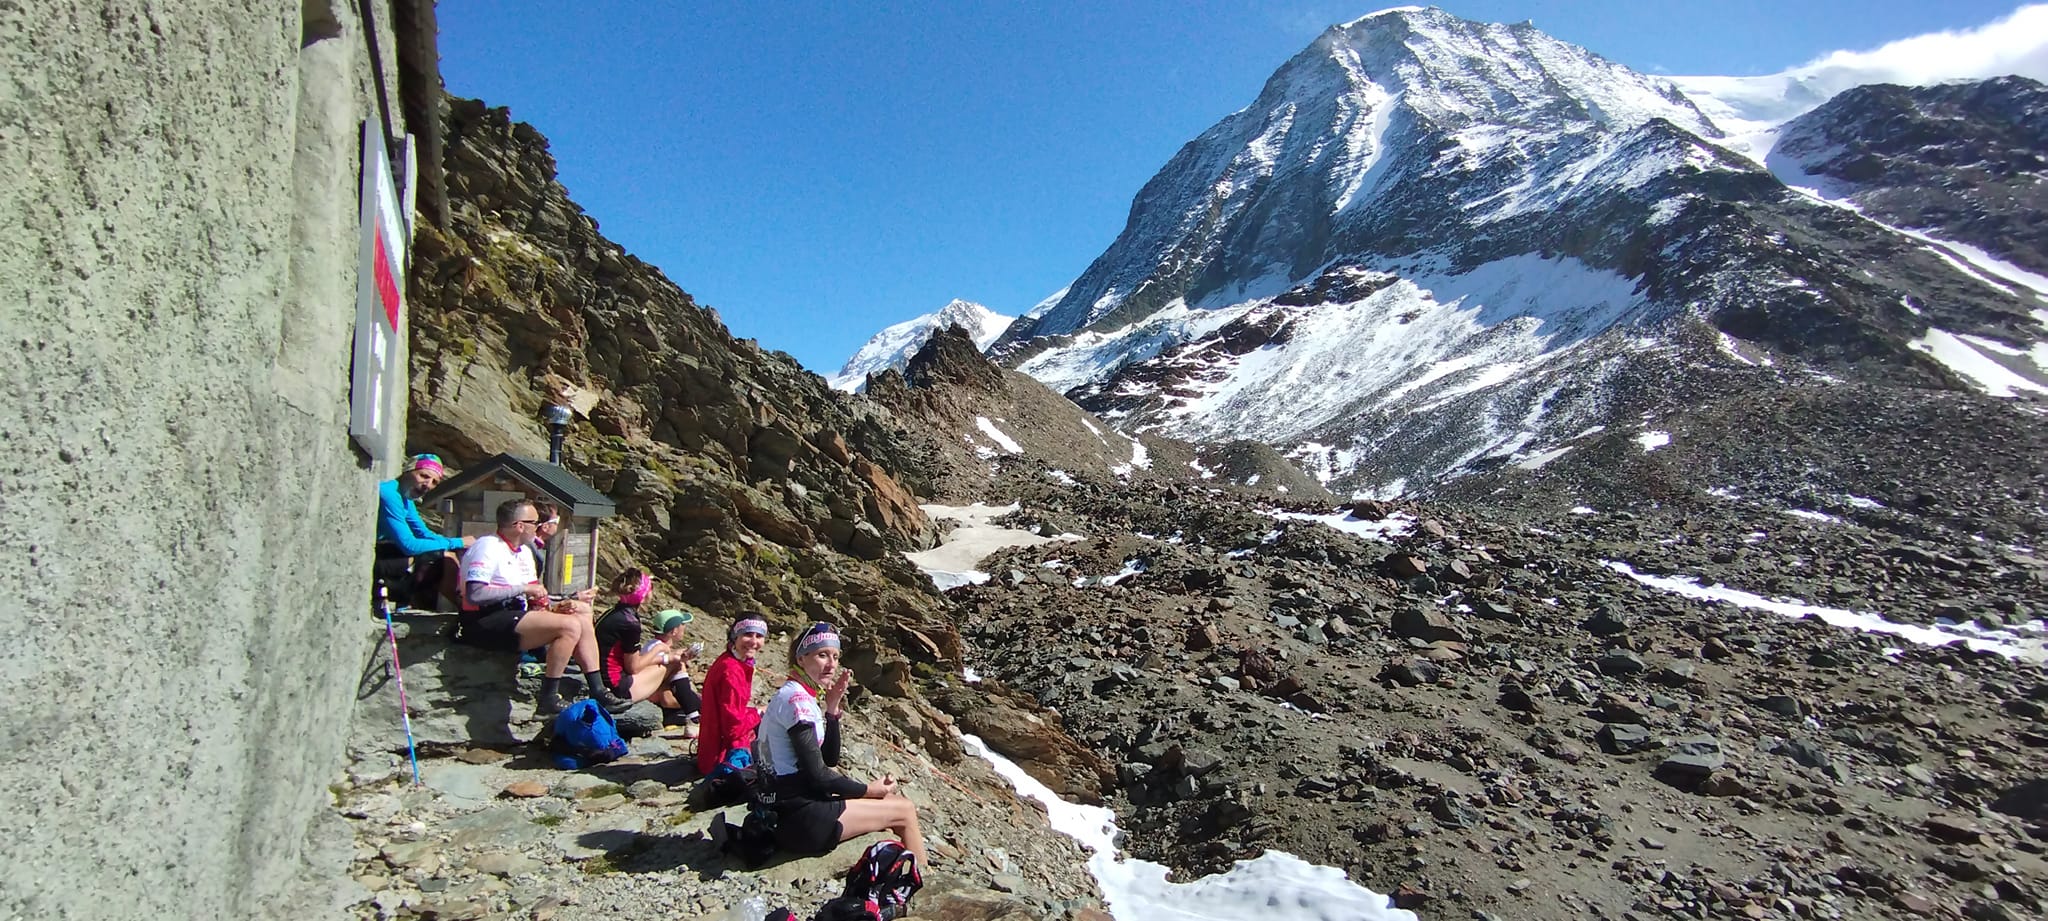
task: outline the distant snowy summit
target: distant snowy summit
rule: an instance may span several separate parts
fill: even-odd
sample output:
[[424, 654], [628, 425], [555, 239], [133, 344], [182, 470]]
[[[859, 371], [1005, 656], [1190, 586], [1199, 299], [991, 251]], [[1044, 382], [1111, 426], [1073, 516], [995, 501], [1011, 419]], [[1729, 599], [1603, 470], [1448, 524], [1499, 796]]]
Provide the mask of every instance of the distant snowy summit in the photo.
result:
[[1138, 192], [1121, 234], [1062, 294], [1026, 314], [984, 350], [1130, 433], [1150, 432], [1198, 442], [1252, 439], [1284, 451], [1338, 493], [1385, 496], [1507, 466], [1533, 470], [1572, 451], [1585, 432], [1624, 434], [1643, 419], [1690, 411], [1732, 390], [1799, 387], [1816, 380], [1897, 381], [1924, 389], [1972, 384], [1992, 394], [2048, 392], [2048, 278], [2039, 274], [2046, 246], [2023, 220], [2036, 213], [2041, 85], [2021, 77], [1923, 91], [1841, 92], [1870, 77], [1932, 79], [1891, 65], [1895, 49], [1835, 59], [1767, 78], [1667, 78], [1638, 73], [1528, 25], [1472, 22], [1436, 9], [1402, 7], [1333, 26], [1270, 76], [1253, 101], [1183, 146]]
[[859, 393], [869, 375], [888, 369], [901, 370], [909, 359], [937, 332], [953, 325], [962, 327], [979, 348], [985, 348], [1009, 328], [1016, 318], [997, 313], [978, 303], [956, 299], [936, 311], [887, 327], [864, 344], [829, 382], [835, 389]]

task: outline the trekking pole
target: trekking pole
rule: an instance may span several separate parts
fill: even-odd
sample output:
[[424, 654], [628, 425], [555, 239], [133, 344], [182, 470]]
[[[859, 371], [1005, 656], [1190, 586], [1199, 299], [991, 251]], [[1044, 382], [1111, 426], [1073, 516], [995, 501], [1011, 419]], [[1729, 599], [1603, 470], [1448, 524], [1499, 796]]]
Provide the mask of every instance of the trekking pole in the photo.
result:
[[420, 785], [419, 767], [407, 700], [403, 684], [402, 667], [400, 661], [388, 593], [381, 583], [378, 587], [379, 606], [386, 622], [392, 662], [392, 669], [397, 689], [414, 785]]

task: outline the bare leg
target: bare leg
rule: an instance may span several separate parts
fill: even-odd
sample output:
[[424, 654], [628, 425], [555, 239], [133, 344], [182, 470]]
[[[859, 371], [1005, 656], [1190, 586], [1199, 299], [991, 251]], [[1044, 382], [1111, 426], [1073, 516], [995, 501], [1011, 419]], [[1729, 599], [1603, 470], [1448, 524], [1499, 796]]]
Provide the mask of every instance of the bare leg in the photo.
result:
[[894, 832], [902, 841], [906, 849], [914, 853], [920, 866], [929, 868], [914, 804], [907, 798], [898, 795], [879, 799], [861, 799], [847, 800], [840, 818], [842, 831], [841, 842], [864, 834], [885, 829]]
[[657, 698], [667, 693], [666, 681], [671, 671], [667, 668], [657, 663], [632, 673], [630, 698], [634, 703]]
[[583, 621], [572, 616], [543, 610], [528, 612], [514, 628], [523, 649], [544, 645], [547, 647], [544, 675], [549, 678], [559, 678], [563, 676], [572, 653], [580, 651], [586, 638]]

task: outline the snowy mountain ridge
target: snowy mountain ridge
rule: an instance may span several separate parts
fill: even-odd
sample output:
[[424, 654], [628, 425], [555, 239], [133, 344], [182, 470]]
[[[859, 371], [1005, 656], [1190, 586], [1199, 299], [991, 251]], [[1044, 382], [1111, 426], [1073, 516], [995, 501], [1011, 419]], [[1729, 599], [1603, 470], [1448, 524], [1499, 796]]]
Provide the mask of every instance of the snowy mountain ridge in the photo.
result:
[[869, 375], [887, 369], [901, 370], [909, 359], [919, 351], [935, 332], [956, 324], [966, 330], [978, 347], [987, 348], [1016, 318], [1000, 314], [978, 303], [955, 298], [938, 310], [885, 328], [861, 347], [836, 374], [827, 379], [831, 386], [842, 391], [859, 392]]
[[1196, 440], [1250, 437], [1289, 451], [1335, 489], [1371, 495], [1507, 464], [1535, 470], [1565, 454], [1583, 433], [1680, 410], [1745, 373], [1760, 387], [1836, 378], [1813, 365], [1852, 363], [1883, 379], [1956, 387], [1972, 380], [1927, 346], [1931, 330], [1976, 342], [2021, 379], [2048, 381], [2033, 292], [2015, 286], [1992, 298], [1957, 273], [1958, 255], [1785, 186], [1750, 144], [1820, 104], [1791, 91], [1816, 84], [1787, 79], [1750, 95], [1749, 119], [1726, 131], [1710, 115], [1730, 117], [1732, 92], [1698, 102], [1672, 81], [1636, 73], [1525, 25], [1476, 24], [1430, 8], [1382, 11], [1330, 29], [1268, 79], [1257, 99], [1184, 146], [1139, 192], [1125, 230], [1057, 302], [1016, 322], [989, 351], [1125, 428]]

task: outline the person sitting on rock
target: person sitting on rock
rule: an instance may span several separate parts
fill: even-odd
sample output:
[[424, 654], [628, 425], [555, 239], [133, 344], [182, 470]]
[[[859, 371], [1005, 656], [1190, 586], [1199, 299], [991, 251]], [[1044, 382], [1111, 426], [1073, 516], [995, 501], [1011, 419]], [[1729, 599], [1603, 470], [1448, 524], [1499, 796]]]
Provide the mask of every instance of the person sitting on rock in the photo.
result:
[[828, 853], [838, 843], [868, 833], [887, 829], [897, 835], [922, 865], [927, 861], [914, 804], [900, 792], [892, 775], [866, 785], [831, 770], [840, 760], [840, 722], [844, 698], [853, 681], [850, 671], [839, 668], [841, 638], [829, 623], [815, 623], [791, 641], [791, 675], [768, 706], [759, 727], [776, 798], [778, 847], [797, 854], [816, 855]]
[[686, 627], [695, 618], [691, 613], [667, 608], [656, 615], [653, 622], [656, 636], [643, 645], [641, 655], [669, 657], [657, 661], [666, 666], [671, 658], [679, 664], [673, 675], [649, 698], [664, 709], [678, 713], [685, 718], [685, 736], [697, 739], [702, 701], [687, 672], [688, 663], [700, 658], [702, 643], [684, 644]]
[[473, 545], [472, 538], [443, 536], [425, 524], [418, 512], [418, 499], [439, 485], [448, 473], [437, 455], [424, 453], [410, 458], [399, 477], [380, 484], [377, 529], [378, 553], [380, 557], [409, 557], [413, 559], [412, 582], [406, 593], [408, 602], [424, 607], [433, 607], [433, 599], [424, 594], [430, 590], [452, 599], [458, 594], [460, 568], [457, 554]]
[[496, 532], [476, 540], [462, 559], [463, 604], [457, 641], [482, 647], [510, 651], [546, 647], [541, 689], [536, 708], [537, 715], [549, 715], [562, 710], [561, 687], [569, 660], [573, 657], [583, 672], [590, 696], [613, 713], [629, 706], [601, 683], [600, 660], [594, 631], [586, 617], [549, 609], [547, 589], [538, 579], [529, 547], [538, 520], [531, 500], [515, 498], [500, 505], [496, 513]]
[[683, 627], [693, 616], [674, 609], [661, 611], [655, 619], [658, 636], [643, 643], [644, 628], [638, 610], [651, 594], [652, 577], [637, 569], [621, 571], [612, 584], [619, 601], [596, 620], [595, 629], [601, 658], [604, 680], [617, 698], [633, 703], [651, 699], [666, 709], [684, 709], [686, 714], [696, 712], [698, 699], [683, 670], [695, 653], [687, 648], [671, 647], [667, 638], [680, 638]]
[[[548, 548], [560, 526], [559, 510], [550, 502], [536, 501], [535, 512], [540, 521], [529, 547], [535, 562], [535, 569], [545, 582], [547, 574]], [[597, 594], [595, 588], [571, 595], [550, 595], [549, 609], [589, 619], [593, 616], [592, 602]], [[543, 672], [543, 658], [536, 649], [522, 652], [520, 670], [522, 675], [537, 675]]]
[[766, 640], [767, 624], [762, 618], [742, 618], [730, 627], [727, 647], [709, 667], [702, 693], [701, 728], [698, 740], [697, 763], [700, 775], [708, 777], [732, 749], [751, 749], [762, 712], [751, 704], [756, 659]]

